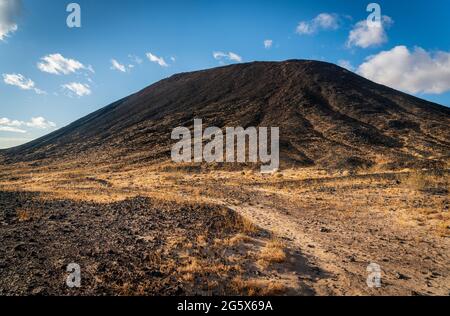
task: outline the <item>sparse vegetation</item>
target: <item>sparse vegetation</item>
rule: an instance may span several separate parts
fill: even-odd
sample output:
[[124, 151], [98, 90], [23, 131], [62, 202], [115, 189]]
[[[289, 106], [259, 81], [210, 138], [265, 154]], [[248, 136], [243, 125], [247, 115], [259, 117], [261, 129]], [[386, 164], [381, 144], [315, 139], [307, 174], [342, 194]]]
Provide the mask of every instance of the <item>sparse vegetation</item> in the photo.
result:
[[32, 219], [32, 215], [30, 211], [26, 210], [17, 210], [16, 213], [17, 213], [17, 217], [20, 222], [30, 221]]
[[285, 261], [286, 260], [285, 245], [280, 240], [274, 239], [266, 243], [265, 247], [260, 251], [259, 257], [259, 261], [258, 261], [261, 265], [266, 267], [273, 263], [281, 263]]
[[434, 170], [417, 170], [410, 173], [404, 181], [407, 186], [411, 189], [423, 192], [433, 193], [437, 193], [448, 194], [448, 175], [445, 175], [441, 172]]
[[232, 280], [232, 284], [235, 290], [239, 295], [248, 296], [264, 296], [279, 295], [283, 295], [287, 290], [286, 286], [278, 281], [265, 280], [251, 279], [242, 279], [241, 277], [237, 277]]
[[[446, 259], [439, 249], [449, 235], [448, 194], [443, 193], [448, 184], [446, 171], [438, 172], [403, 170], [397, 173], [379, 170], [344, 176], [338, 172], [319, 169], [283, 169], [283, 180], [275, 176], [264, 176], [248, 171], [244, 177], [240, 171], [212, 171], [191, 173], [183, 171], [156, 171], [153, 167], [146, 170], [128, 170], [106, 174], [90, 169], [67, 173], [58, 168], [49, 170], [34, 170], [33, 177], [24, 169], [14, 172], [15, 178], [8, 177], [0, 182], [0, 190], [14, 192], [18, 190], [40, 192], [38, 196], [25, 199], [31, 202], [3, 209], [13, 211], [6, 221], [12, 218], [22, 225], [50, 225], [41, 231], [52, 230], [49, 234], [58, 234], [71, 229], [70, 225], [84, 223], [83, 231], [96, 232], [87, 227], [104, 227], [110, 239], [121, 236], [108, 256], [120, 262], [117, 266], [89, 266], [96, 281], [88, 286], [89, 290], [118, 295], [147, 295], [151, 293], [186, 293], [194, 295], [257, 295], [295, 293], [312, 293], [300, 286], [316, 287], [316, 281], [299, 279], [305, 272], [305, 262], [292, 264], [292, 237], [280, 239], [272, 237], [304, 233], [304, 226], [314, 242], [301, 242], [296, 246], [310, 256], [309, 250], [319, 261], [324, 259], [327, 265], [337, 267], [345, 262], [345, 266], [356, 277], [359, 273], [347, 258], [348, 244], [352, 240], [352, 256], [356, 253], [359, 259], [367, 254], [366, 244], [381, 248], [392, 269], [404, 263], [397, 263], [395, 247], [401, 240], [403, 248], [409, 251], [409, 274], [413, 274], [416, 268], [440, 270], [440, 265], [421, 259], [421, 253], [434, 252], [441, 253], [444, 257], [436, 257], [436, 263]], [[145, 222], [136, 226], [125, 224], [120, 234], [113, 233], [117, 226], [105, 223], [112, 214], [127, 216], [116, 223], [125, 223], [136, 216]], [[132, 236], [131, 245], [140, 245], [146, 250], [133, 252], [134, 256], [122, 258], [125, 244], [129, 245], [126, 236]], [[153, 202], [148, 206], [130, 207], [129, 203], [135, 199], [136, 194]], [[323, 246], [339, 261], [329, 262], [321, 257], [323, 253], [315, 251]], [[58, 239], [62, 245], [71, 240], [72, 232]], [[319, 293], [336, 293], [336, 288], [324, 290], [318, 287], [313, 289]], [[445, 287], [436, 285], [431, 291], [441, 294]], [[91, 250], [96, 262], [104, 254]], [[330, 283], [339, 288], [343, 281], [337, 278]], [[15, 203], [16, 199], [4, 198], [2, 203]], [[365, 293], [363, 288], [357, 288], [354, 294]], [[162, 280], [172, 280], [167, 284], [160, 288]], [[139, 270], [143, 261], [146, 266], [145, 272]], [[138, 274], [139, 282], [128, 277]], [[44, 239], [38, 235], [32, 237], [39, 242]], [[300, 269], [299, 276], [293, 275], [294, 269]], [[91, 249], [88, 241], [82, 248]], [[66, 244], [65, 249], [78, 248]], [[350, 282], [349, 274], [341, 273]], [[13, 229], [12, 224], [1, 229]], [[154, 226], [153, 233], [145, 229]], [[394, 285], [385, 291], [399, 288]], [[18, 244], [18, 251], [26, 246]], [[104, 179], [107, 184], [93, 179]], [[39, 245], [45, 250], [49, 245]], [[141, 259], [136, 253], [144, 253]]]

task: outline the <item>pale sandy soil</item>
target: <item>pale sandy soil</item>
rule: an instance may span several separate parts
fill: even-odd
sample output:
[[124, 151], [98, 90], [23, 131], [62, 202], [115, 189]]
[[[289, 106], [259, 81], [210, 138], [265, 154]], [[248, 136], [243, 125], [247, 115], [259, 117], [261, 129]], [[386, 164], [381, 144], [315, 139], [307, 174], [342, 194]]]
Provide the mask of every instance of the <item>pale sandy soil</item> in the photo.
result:
[[[246, 237], [234, 242], [246, 253], [237, 257], [235, 262], [254, 267], [233, 275], [235, 284], [241, 282], [241, 294], [352, 295], [450, 295], [450, 225], [448, 183], [448, 171], [433, 178], [433, 186], [419, 185], [408, 170], [401, 172], [369, 172], [353, 175], [332, 174], [316, 169], [288, 170], [272, 175], [264, 175], [254, 172], [201, 171], [198, 167], [188, 171], [162, 166], [123, 171], [113, 171], [108, 168], [81, 169], [66, 171], [60, 168], [44, 169], [35, 168], [32, 174], [26, 168], [10, 170], [4, 169], [0, 174], [0, 191], [28, 191], [37, 192], [49, 199], [63, 199], [84, 202], [108, 203], [138, 196], [181, 203], [220, 205], [235, 211], [269, 234]], [[382, 268], [382, 287], [372, 290], [366, 284], [368, 273], [365, 268], [371, 263], [377, 263]], [[201, 272], [191, 267], [193, 276], [182, 280], [188, 290], [197, 281], [195, 275]], [[259, 288], [270, 287], [270, 291], [247, 291], [249, 282], [257, 283]], [[270, 253], [268, 263], [262, 260], [265, 251]], [[228, 279], [218, 277], [209, 281], [224, 282]], [[222, 288], [225, 294], [235, 294]], [[198, 294], [218, 293], [205, 291]], [[205, 248], [213, 248], [206, 243]], [[233, 234], [226, 238], [237, 237]], [[274, 242], [273, 250], [269, 245]]]

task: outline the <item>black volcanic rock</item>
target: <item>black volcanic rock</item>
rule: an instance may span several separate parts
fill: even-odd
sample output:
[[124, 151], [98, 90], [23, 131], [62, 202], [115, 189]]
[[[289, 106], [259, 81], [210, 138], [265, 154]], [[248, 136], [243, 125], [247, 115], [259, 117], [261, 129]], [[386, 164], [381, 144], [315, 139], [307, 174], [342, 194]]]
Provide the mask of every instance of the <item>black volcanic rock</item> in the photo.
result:
[[55, 132], [27, 144], [0, 152], [5, 163], [24, 162], [84, 161], [130, 165], [170, 159], [171, 133], [173, 128], [180, 126], [193, 127], [193, 118], [202, 118], [205, 126], [276, 126], [280, 127], [280, 156], [283, 167], [315, 165], [327, 168], [366, 167], [376, 164], [382, 164], [390, 168], [444, 164], [450, 154], [450, 109], [406, 94], [372, 82], [333, 64], [314, 61], [291, 60], [283, 62], [255, 62], [175, 75], [93, 113]]

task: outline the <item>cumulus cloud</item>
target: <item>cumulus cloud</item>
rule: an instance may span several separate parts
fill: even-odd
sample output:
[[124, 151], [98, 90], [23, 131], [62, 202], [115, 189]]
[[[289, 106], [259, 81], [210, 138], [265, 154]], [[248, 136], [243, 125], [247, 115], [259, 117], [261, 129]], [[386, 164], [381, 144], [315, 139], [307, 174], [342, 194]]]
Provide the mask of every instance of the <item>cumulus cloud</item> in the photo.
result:
[[337, 14], [321, 13], [313, 19], [309, 21], [300, 21], [296, 29], [296, 33], [302, 35], [310, 35], [315, 33], [321, 30], [335, 30], [339, 28], [339, 18]]
[[11, 120], [7, 118], [0, 118], [0, 125], [4, 126], [17, 127], [23, 125], [23, 122], [16, 120]]
[[20, 133], [25, 133], [28, 132], [22, 128], [26, 127], [38, 129], [48, 129], [55, 128], [56, 124], [42, 117], [32, 117], [30, 121], [26, 122], [17, 120], [12, 120], [8, 118], [0, 118], [0, 131]]
[[26, 133], [26, 131], [22, 129], [14, 127], [4, 126], [0, 126], [0, 131], [8, 132], [21, 133]]
[[28, 90], [32, 89], [35, 85], [35, 83], [30, 79], [25, 78], [23, 75], [19, 74], [3, 74], [3, 79], [6, 84], [16, 86], [24, 90]]
[[266, 49], [270, 49], [271, 48], [273, 44], [273, 40], [272, 40], [268, 39], [270, 40], [265, 40], [264, 42], [264, 46]]
[[213, 57], [217, 60], [222, 60], [224, 59], [237, 62], [242, 62], [242, 57], [237, 54], [232, 52], [226, 53], [219, 51], [215, 52], [213, 52]]
[[42, 71], [47, 73], [59, 75], [63, 74], [66, 75], [76, 72], [80, 70], [86, 70], [94, 73], [94, 70], [91, 65], [87, 66], [83, 65], [82, 63], [74, 59], [66, 58], [57, 52], [56, 54], [52, 54], [42, 57], [40, 62], [37, 65], [38, 69]]
[[393, 23], [393, 20], [387, 16], [383, 16], [380, 25], [374, 24], [369, 24], [367, 20], [359, 21], [350, 32], [347, 42], [347, 47], [357, 46], [363, 48], [367, 48], [373, 46], [377, 46], [387, 42], [388, 38], [386, 31]]
[[148, 59], [152, 62], [159, 64], [162, 67], [168, 67], [169, 65], [165, 62], [164, 58], [160, 57], [159, 57], [155, 55], [150, 52], [149, 51], [146, 55]]
[[62, 88], [68, 91], [70, 97], [73, 93], [74, 94], [80, 97], [86, 96], [91, 94], [91, 90], [89, 85], [75, 82], [71, 82], [73, 83], [70, 83], [62, 85]]
[[0, 41], [3, 41], [13, 33], [18, 30], [18, 26], [16, 21], [21, 13], [22, 5], [22, 0], [0, 0]]
[[3, 74], [3, 79], [4, 83], [10, 85], [15, 86], [23, 90], [33, 90], [35, 93], [40, 94], [46, 94], [46, 92], [36, 87], [35, 86], [35, 82], [30, 79], [25, 77], [21, 74]]
[[31, 121], [25, 123], [26, 126], [39, 129], [48, 129], [56, 127], [56, 124], [53, 122], [49, 121], [42, 117], [35, 117], [31, 118]]
[[357, 72], [366, 78], [376, 82], [382, 84], [410, 93], [421, 93], [440, 94], [450, 90], [450, 52], [446, 52], [440, 51], [432, 53], [418, 47], [411, 51], [405, 46], [398, 46], [388, 51], [383, 51], [375, 55], [368, 57], [364, 63], [359, 66]]
[[353, 66], [349, 60], [339, 60], [338, 63], [339, 66], [346, 69], [350, 71], [354, 71], [354, 67]]
[[111, 59], [111, 65], [112, 63], [111, 69], [116, 70], [122, 72], [127, 72], [127, 69], [125, 65], [121, 64], [115, 59]]

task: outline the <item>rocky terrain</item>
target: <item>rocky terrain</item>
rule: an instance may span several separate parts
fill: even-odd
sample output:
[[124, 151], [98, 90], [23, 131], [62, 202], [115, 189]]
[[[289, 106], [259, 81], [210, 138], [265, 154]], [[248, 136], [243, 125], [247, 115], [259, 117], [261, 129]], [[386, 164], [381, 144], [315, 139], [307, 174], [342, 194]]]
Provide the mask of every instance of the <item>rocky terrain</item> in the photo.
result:
[[[416, 175], [412, 172], [390, 173], [370, 173], [345, 176], [312, 169], [284, 171], [271, 176], [263, 176], [250, 170], [243, 173], [226, 171], [194, 172], [166, 171], [162, 168], [107, 172], [96, 170], [67, 171], [62, 168], [57, 171], [14, 172], [8, 171], [0, 175], [0, 204], [2, 212], [0, 218], [0, 293], [10, 295], [25, 294], [50, 295], [274, 295], [450, 295], [450, 229], [448, 172], [443, 175]], [[65, 269], [72, 262], [80, 264], [82, 271], [82, 288], [70, 290], [65, 283], [68, 274]], [[382, 269], [382, 288], [367, 288], [367, 265], [378, 263]]]
[[[335, 65], [321, 62], [293, 60], [279, 63], [257, 62], [176, 75], [155, 84], [33, 142], [0, 152], [0, 295], [450, 295], [450, 224], [449, 203], [450, 109], [371, 82]], [[201, 118], [208, 126], [280, 126], [280, 171], [263, 175], [256, 164], [177, 164], [170, 161], [171, 133], [176, 126], [192, 127], [194, 118]], [[66, 284], [69, 263], [81, 265], [81, 288], [69, 288]], [[368, 267], [372, 262], [381, 266], [382, 287], [367, 287]]]
[[[0, 237], [2, 245], [0, 249], [0, 295], [217, 295], [276, 294], [290, 292], [294, 294], [307, 293], [312, 291], [299, 285], [291, 288], [277, 280], [281, 274], [275, 270], [264, 270], [253, 264], [257, 260], [265, 259], [248, 253], [248, 249], [256, 250], [271, 242], [271, 234], [247, 223], [233, 211], [222, 207], [203, 205], [180, 205], [140, 197], [107, 204], [58, 199], [43, 199], [38, 194], [24, 193], [0, 192], [1, 215]], [[81, 288], [69, 288], [65, 281], [70, 274], [66, 269], [71, 262], [81, 266]], [[303, 258], [294, 253], [289, 258], [295, 263]]]

